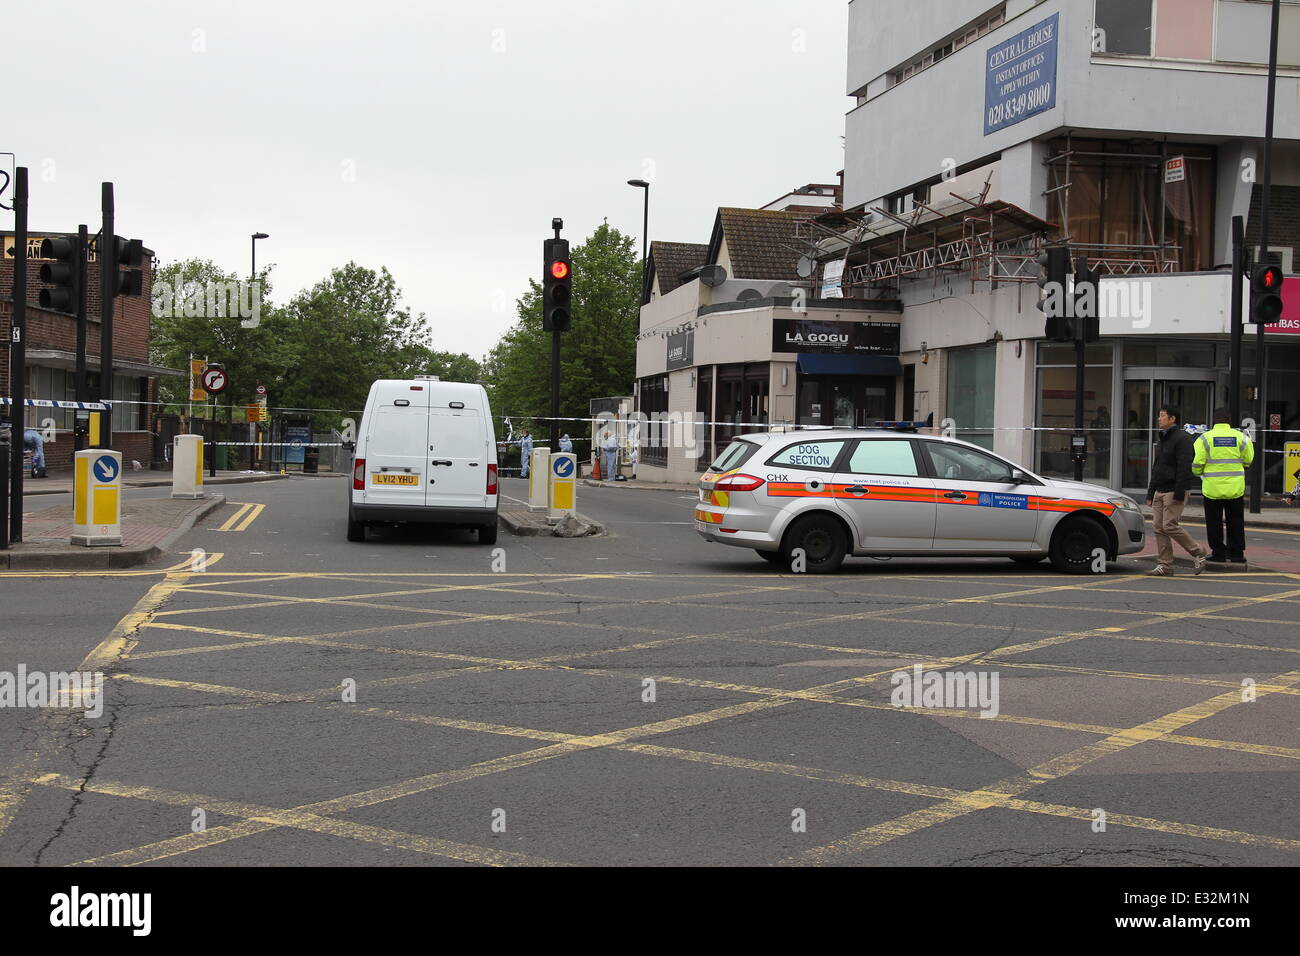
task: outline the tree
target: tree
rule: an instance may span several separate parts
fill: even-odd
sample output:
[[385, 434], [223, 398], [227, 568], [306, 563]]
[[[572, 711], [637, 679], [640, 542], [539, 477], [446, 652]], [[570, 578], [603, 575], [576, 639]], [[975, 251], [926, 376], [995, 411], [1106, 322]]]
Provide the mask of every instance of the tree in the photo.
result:
[[[152, 278], [152, 317], [150, 347], [151, 361], [165, 367], [188, 370], [190, 356], [224, 366], [230, 384], [219, 400], [223, 403], [252, 401], [257, 384], [272, 374], [276, 367], [275, 343], [268, 333], [268, 273], [262, 272], [257, 289], [246, 287], [244, 277], [224, 272], [208, 259], [190, 259], [154, 267]], [[185, 406], [189, 401], [187, 377], [169, 377], [159, 380], [160, 402]], [[240, 314], [240, 306], [251, 304], [254, 293], [261, 296], [257, 327], [246, 327], [246, 316]], [[236, 292], [237, 299], [231, 300], [230, 293]]]
[[386, 268], [375, 271], [352, 262], [332, 270], [329, 277], [295, 296], [269, 323], [278, 341], [279, 368], [271, 388], [277, 406], [322, 410], [313, 417], [322, 424], [362, 410], [372, 381], [385, 378], [410, 378], [417, 374], [434, 374], [444, 379], [475, 382], [481, 377], [478, 363], [466, 354], [433, 350], [432, 332], [423, 314], [415, 315], [401, 305], [401, 291]]
[[[603, 222], [583, 244], [571, 249], [573, 272], [572, 327], [561, 339], [561, 417], [588, 418], [590, 398], [631, 394], [635, 375], [635, 357], [641, 286], [641, 267], [634, 240]], [[517, 420], [550, 417], [551, 334], [542, 329], [540, 282], [530, 279], [528, 291], [517, 301], [518, 322], [502, 336], [485, 361], [485, 374], [495, 415], [512, 415]], [[560, 429], [575, 434], [587, 434], [588, 429], [565, 426]]]

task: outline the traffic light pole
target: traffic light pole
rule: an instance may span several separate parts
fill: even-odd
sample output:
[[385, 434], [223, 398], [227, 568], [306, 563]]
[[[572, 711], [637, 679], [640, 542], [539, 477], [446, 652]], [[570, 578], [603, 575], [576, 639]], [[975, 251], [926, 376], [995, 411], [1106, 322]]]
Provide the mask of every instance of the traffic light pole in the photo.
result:
[[113, 326], [114, 299], [117, 276], [117, 261], [115, 235], [113, 183], [102, 183], [102, 228], [98, 249], [101, 304], [101, 330], [99, 400], [107, 407], [101, 412], [100, 447], [107, 448], [112, 447], [112, 412]]
[[19, 166], [15, 171], [14, 213], [15, 219], [14, 274], [12, 289], [10, 353], [11, 434], [10, 457], [9, 538], [10, 542], [21, 542], [23, 535], [24, 480], [25, 384], [26, 380], [25, 337], [27, 291], [28, 201], [28, 168]]
[[[76, 310], [76, 350], [74, 383], [74, 393], [78, 402], [89, 402], [86, 386], [86, 355], [88, 331], [88, 296], [87, 292], [88, 264], [88, 227], [83, 223], [78, 230], [75, 270], [77, 295]], [[74, 424], [74, 450], [84, 450], [88, 437], [82, 430], [79, 424]]]
[[1231, 312], [1231, 348], [1229, 388], [1230, 418], [1235, 427], [1241, 423], [1242, 407], [1241, 384], [1242, 375], [1243, 317], [1243, 285], [1245, 277], [1244, 220], [1242, 216], [1233, 216], [1232, 221], [1232, 273]]
[[[1076, 369], [1075, 386], [1075, 416], [1073, 444], [1074, 481], [1082, 481], [1086, 459], [1085, 400], [1084, 396], [1086, 363], [1087, 327], [1085, 316], [1077, 314], [1080, 310], [1075, 309], [1076, 314], [1073, 321]], [[1080, 257], [1075, 264], [1075, 277], [1083, 276], [1087, 271], [1086, 257]], [[1070, 298], [1071, 305], [1075, 304], [1077, 300]]]
[[[561, 331], [556, 329], [552, 331], [551, 378], [551, 429], [550, 448], [553, 453], [559, 450], [560, 422], [560, 395], [561, 367], [560, 363], [561, 353]], [[553, 220], [554, 238], [561, 239], [561, 220]]]
[[[1271, 182], [1280, 14], [1280, 0], [1272, 1], [1269, 69], [1267, 85], [1265, 138], [1262, 170], [1260, 250], [1260, 261], [1266, 264], [1270, 261], [1269, 245], [1270, 233]], [[1265, 471], [1265, 441], [1267, 422], [1267, 408], [1265, 400], [1265, 323], [1256, 323], [1256, 385], [1257, 411], [1255, 433], [1257, 439], [1253, 466], [1254, 472], [1250, 496], [1250, 513], [1260, 514]]]

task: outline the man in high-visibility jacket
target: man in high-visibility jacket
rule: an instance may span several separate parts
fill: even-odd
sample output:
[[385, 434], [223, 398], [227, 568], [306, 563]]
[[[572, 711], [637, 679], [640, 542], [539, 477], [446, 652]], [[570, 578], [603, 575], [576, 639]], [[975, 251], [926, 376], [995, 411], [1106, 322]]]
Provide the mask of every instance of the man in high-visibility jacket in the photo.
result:
[[[1254, 456], [1253, 446], [1243, 433], [1232, 427], [1228, 409], [1220, 408], [1214, 412], [1214, 427], [1196, 438], [1193, 473], [1201, 478], [1208, 540], [1211, 552], [1210, 560], [1217, 562], [1245, 563], [1244, 504], [1246, 468], [1252, 463]], [[1227, 528], [1225, 554], [1224, 522]]]

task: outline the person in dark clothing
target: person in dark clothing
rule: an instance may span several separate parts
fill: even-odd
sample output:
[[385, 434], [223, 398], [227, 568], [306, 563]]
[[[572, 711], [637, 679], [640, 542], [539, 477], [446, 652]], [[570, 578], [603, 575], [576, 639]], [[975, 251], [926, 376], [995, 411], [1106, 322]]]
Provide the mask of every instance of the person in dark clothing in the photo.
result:
[[1182, 428], [1178, 409], [1161, 406], [1156, 423], [1162, 432], [1153, 457], [1147, 503], [1153, 509], [1153, 528], [1157, 545], [1157, 566], [1147, 574], [1158, 576], [1172, 575], [1174, 563], [1173, 545], [1175, 541], [1193, 557], [1194, 573], [1199, 574], [1204, 570], [1207, 554], [1179, 524], [1193, 477], [1192, 467], [1195, 453], [1193, 440]]

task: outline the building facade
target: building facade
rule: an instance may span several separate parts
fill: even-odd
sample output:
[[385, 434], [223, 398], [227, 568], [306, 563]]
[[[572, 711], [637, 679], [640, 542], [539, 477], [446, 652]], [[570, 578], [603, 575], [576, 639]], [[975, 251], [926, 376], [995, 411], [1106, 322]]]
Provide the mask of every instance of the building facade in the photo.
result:
[[[87, 400], [111, 397], [114, 403], [112, 447], [122, 453], [125, 461], [138, 460], [147, 468], [154, 459], [153, 413], [159, 376], [185, 374], [150, 364], [151, 290], [148, 262], [143, 271], [143, 295], [114, 298], [112, 390], [100, 391], [100, 310], [99, 263], [92, 247], [87, 267], [88, 309], [87, 334]], [[30, 233], [28, 242], [26, 379], [22, 392], [24, 399], [76, 401], [76, 317], [38, 307], [37, 298], [45, 284], [40, 281], [40, 241], [68, 233]], [[41, 429], [48, 437], [44, 451], [49, 471], [71, 469], [75, 410], [30, 407], [23, 410], [24, 427]], [[0, 348], [0, 395], [11, 396], [9, 343], [11, 339], [12, 295], [15, 262], [12, 251], [13, 233], [0, 235]]]
[[[850, 300], [899, 303], [902, 374], [909, 382], [896, 414], [945, 422], [957, 433], [1052, 476], [1072, 474], [1070, 439], [1074, 417], [1074, 346], [1045, 342], [1034, 258], [1048, 242], [1065, 241], [1101, 272], [1101, 341], [1088, 347], [1086, 362], [1087, 479], [1118, 488], [1145, 490], [1157, 407], [1177, 404], [1188, 424], [1208, 424], [1215, 406], [1228, 404], [1232, 219], [1243, 216], [1249, 253], [1260, 259], [1260, 187], [1270, 4], [1245, 0], [852, 0], [849, 6], [848, 91], [857, 103], [847, 116], [843, 211], [819, 217], [835, 234], [816, 238], [816, 274]], [[1300, 3], [1287, 1], [1282, 8], [1269, 256], [1291, 276], [1300, 246], [1300, 89]], [[1283, 441], [1300, 439], [1300, 279], [1286, 279], [1284, 317], [1266, 336], [1265, 414], [1266, 492], [1281, 490]], [[1243, 365], [1244, 414], [1252, 416], [1255, 381], [1254, 327], [1249, 325]]]

